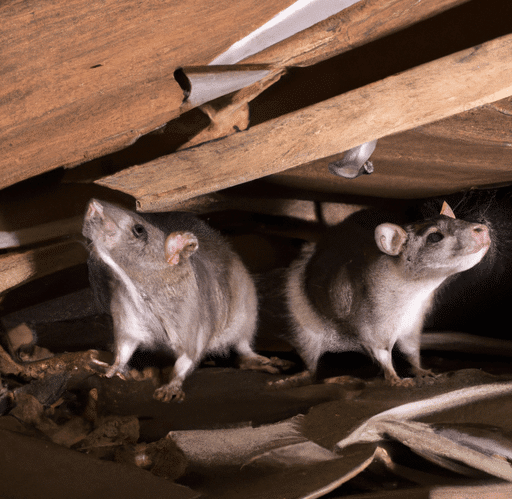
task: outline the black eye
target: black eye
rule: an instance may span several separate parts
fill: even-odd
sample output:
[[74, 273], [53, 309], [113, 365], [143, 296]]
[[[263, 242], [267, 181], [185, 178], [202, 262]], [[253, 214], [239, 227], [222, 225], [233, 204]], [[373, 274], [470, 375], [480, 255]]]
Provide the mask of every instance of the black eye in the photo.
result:
[[147, 233], [145, 228], [144, 226], [140, 224], [137, 224], [133, 226], [132, 231], [133, 235], [137, 238], [145, 238], [147, 237]]
[[439, 232], [431, 232], [427, 237], [427, 241], [430, 243], [436, 243], [440, 241], [444, 238], [443, 234]]

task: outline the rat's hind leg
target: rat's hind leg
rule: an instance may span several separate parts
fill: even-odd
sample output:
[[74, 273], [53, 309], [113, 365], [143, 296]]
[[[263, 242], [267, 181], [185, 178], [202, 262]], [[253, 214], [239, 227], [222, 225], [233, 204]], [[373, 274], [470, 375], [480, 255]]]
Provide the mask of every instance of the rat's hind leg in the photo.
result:
[[187, 375], [193, 370], [195, 363], [187, 354], [184, 353], [178, 357], [176, 361], [172, 372], [171, 379], [168, 384], [166, 384], [155, 390], [153, 397], [157, 400], [164, 402], [169, 402], [173, 400], [180, 402], [184, 400], [185, 394], [182, 388], [183, 382]]
[[404, 386], [402, 387], [414, 386], [414, 380], [410, 378], [400, 378], [396, 372], [393, 366], [391, 349], [385, 348], [372, 348], [371, 352], [374, 358], [382, 368], [384, 372], [384, 376], [387, 382], [394, 386]]
[[138, 341], [126, 341], [117, 341], [116, 343], [114, 364], [110, 365], [104, 362], [97, 360], [93, 361], [99, 366], [107, 370], [103, 376], [110, 378], [117, 374], [121, 379], [125, 379], [127, 367], [129, 361], [138, 346]]
[[[258, 305], [256, 290], [252, 281], [244, 268], [236, 279], [236, 288], [234, 285], [234, 294], [235, 298], [232, 304], [232, 314], [225, 330], [222, 336], [223, 340], [223, 347], [234, 348], [239, 357], [239, 365], [240, 369], [249, 370], [258, 370], [275, 374], [287, 369], [290, 367], [290, 362], [281, 360], [275, 357], [269, 358], [255, 353], [251, 345], [255, 336], [257, 327]], [[240, 269], [242, 269], [240, 262]]]
[[429, 369], [424, 369], [421, 367], [420, 346], [421, 337], [419, 332], [414, 331], [414, 332], [404, 337], [399, 338], [396, 344], [399, 350], [404, 356], [411, 366], [411, 370], [414, 376], [420, 378], [433, 378], [437, 376]]
[[306, 334], [312, 332], [305, 330], [298, 330], [297, 335], [301, 334], [301, 340], [297, 342], [298, 352], [306, 367], [305, 370], [282, 379], [269, 382], [269, 387], [276, 389], [282, 389], [307, 385], [313, 383], [315, 379], [318, 363], [321, 356], [325, 350], [323, 345], [321, 336], [316, 334]]

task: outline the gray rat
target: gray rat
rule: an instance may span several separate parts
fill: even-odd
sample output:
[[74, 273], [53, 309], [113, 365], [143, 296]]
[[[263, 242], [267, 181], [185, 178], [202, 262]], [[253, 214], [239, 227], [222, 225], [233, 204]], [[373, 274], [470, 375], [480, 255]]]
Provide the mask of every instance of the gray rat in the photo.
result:
[[436, 290], [448, 277], [471, 268], [479, 262], [487, 252], [491, 242], [488, 229], [485, 225], [457, 220], [448, 205], [444, 205], [440, 215], [434, 218], [404, 225], [384, 222], [369, 210], [357, 213], [331, 229], [316, 243], [306, 244], [300, 257], [293, 262], [287, 271], [285, 290], [288, 312], [292, 325], [292, 342], [306, 365], [306, 371], [295, 376], [275, 383], [285, 385], [310, 382], [315, 375], [319, 359], [325, 352], [362, 352], [370, 355], [382, 368], [386, 380], [394, 385], [410, 386], [415, 382], [410, 378], [402, 379], [397, 375], [392, 362], [392, 349], [396, 345], [411, 366], [413, 375], [422, 377], [433, 374], [420, 366], [420, 336], [426, 314], [431, 306]]
[[103, 201], [92, 199], [89, 203], [83, 223], [83, 235], [90, 240], [89, 275], [91, 286], [99, 303], [113, 318], [115, 349], [115, 360], [106, 373], [107, 377], [124, 374], [131, 356], [139, 346], [154, 349], [165, 348], [177, 357], [170, 382], [155, 391], [154, 397], [160, 401], [181, 400], [185, 397], [181, 384], [206, 354], [225, 354], [232, 348], [240, 355], [240, 368], [264, 370], [273, 373], [279, 372], [270, 359], [256, 354], [251, 345], [255, 333], [258, 307], [255, 286], [243, 263], [217, 231], [191, 214], [177, 212], [162, 214], [138, 214]]

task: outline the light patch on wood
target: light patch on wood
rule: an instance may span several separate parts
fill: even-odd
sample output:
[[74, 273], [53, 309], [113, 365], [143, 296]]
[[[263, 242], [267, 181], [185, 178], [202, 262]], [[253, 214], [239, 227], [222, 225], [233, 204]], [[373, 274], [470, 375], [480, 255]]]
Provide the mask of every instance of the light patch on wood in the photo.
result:
[[210, 64], [214, 65], [225, 64], [234, 64], [245, 58], [257, 53], [329, 17], [358, 2], [360, 0], [299, 0], [292, 5], [278, 14], [272, 19], [241, 40], [232, 45], [228, 50], [214, 59]]

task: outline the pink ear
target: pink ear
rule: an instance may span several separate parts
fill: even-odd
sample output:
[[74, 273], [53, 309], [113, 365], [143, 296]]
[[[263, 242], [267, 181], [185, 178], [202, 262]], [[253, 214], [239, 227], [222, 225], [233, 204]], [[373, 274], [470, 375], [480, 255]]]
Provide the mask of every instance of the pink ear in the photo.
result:
[[187, 258], [198, 249], [198, 240], [194, 234], [187, 232], [174, 232], [168, 236], [165, 242], [165, 256], [167, 263], [173, 266], [178, 264], [180, 261], [180, 256]]
[[389, 223], [383, 223], [376, 227], [374, 235], [377, 246], [383, 253], [393, 256], [397, 256], [401, 253], [403, 246], [407, 240], [407, 232], [401, 227], [397, 225]]
[[446, 201], [444, 201], [440, 212], [441, 215], [444, 215], [449, 217], [455, 219], [456, 217], [451, 208]]
[[99, 218], [103, 218], [103, 207], [96, 199], [92, 199], [89, 203], [86, 214], [86, 219], [90, 219], [97, 215]]

